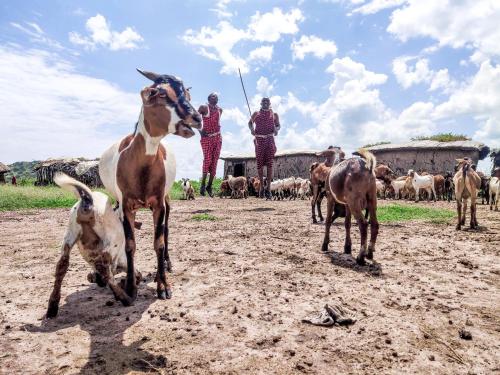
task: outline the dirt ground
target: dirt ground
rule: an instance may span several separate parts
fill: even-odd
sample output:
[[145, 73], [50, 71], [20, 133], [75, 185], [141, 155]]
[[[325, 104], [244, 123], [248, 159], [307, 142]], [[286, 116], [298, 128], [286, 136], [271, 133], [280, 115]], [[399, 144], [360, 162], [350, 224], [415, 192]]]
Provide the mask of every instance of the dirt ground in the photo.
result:
[[[144, 211], [138, 214], [144, 225], [138, 233], [137, 265], [145, 277], [134, 306], [124, 307], [114, 301], [110, 290], [91, 285], [86, 280], [88, 268], [75, 247], [63, 287], [59, 316], [51, 321], [43, 319], [52, 284], [55, 265], [68, 216], [67, 209], [0, 213], [0, 373], [10, 374], [137, 373], [325, 373], [373, 374], [377, 373], [488, 374], [500, 373], [500, 214], [478, 205], [479, 231], [455, 231], [455, 221], [442, 225], [407, 222], [382, 225], [375, 257], [376, 263], [362, 267], [356, 265], [352, 257], [343, 254], [343, 221], [333, 226], [330, 254], [320, 253], [324, 226], [310, 224], [308, 201], [286, 202], [267, 202], [255, 199], [239, 200], [205, 198], [192, 201], [175, 201], [171, 218], [171, 255], [175, 272], [168, 275], [173, 284], [173, 299], [158, 301], [153, 280], [156, 264], [152, 243], [151, 214]], [[353, 326], [325, 328], [302, 323], [301, 319], [312, 312], [321, 310], [326, 303], [339, 304], [352, 310], [358, 320]], [[205, 211], [221, 220], [194, 222], [192, 215]], [[359, 244], [358, 229], [353, 226], [353, 256], [357, 255]], [[460, 339], [459, 332], [463, 327], [472, 334], [472, 340]], [[453, 204], [439, 202], [429, 205], [455, 209]]]

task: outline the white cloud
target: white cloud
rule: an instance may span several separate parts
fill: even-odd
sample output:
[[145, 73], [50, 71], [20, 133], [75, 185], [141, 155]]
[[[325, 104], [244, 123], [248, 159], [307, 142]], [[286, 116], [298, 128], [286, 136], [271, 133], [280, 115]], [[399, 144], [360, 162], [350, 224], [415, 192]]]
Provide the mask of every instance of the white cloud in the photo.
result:
[[248, 58], [249, 62], [265, 63], [271, 61], [273, 53], [273, 47], [272, 45], [270, 46], [262, 46], [250, 51]]
[[355, 61], [349, 57], [345, 57], [341, 59], [337, 58], [333, 60], [332, 64], [326, 69], [326, 72], [335, 74], [335, 78], [330, 87], [330, 91], [332, 94], [341, 90], [344, 88], [345, 84], [351, 81], [357, 81], [361, 88], [365, 88], [376, 85], [381, 85], [387, 81], [387, 76], [384, 74], [378, 74], [367, 70], [363, 64]]
[[223, 66], [220, 73], [230, 74], [238, 72], [238, 66], [244, 74], [250, 70], [246, 61], [232, 52], [233, 47], [240, 41], [247, 38], [247, 32], [236, 28], [227, 21], [220, 21], [216, 29], [206, 26], [202, 27], [200, 31], [195, 31], [189, 28], [184, 34], [182, 39], [189, 44], [199, 47], [198, 53], [206, 57], [222, 62]]
[[[442, 69], [437, 72], [429, 68], [429, 60], [424, 58], [408, 57], [404, 56], [393, 59], [393, 65], [392, 70], [399, 84], [405, 89], [417, 84], [424, 83], [429, 84], [429, 91], [443, 90], [444, 92], [448, 92], [457, 84], [449, 78], [448, 68]], [[416, 60], [414, 66], [409, 64], [412, 60]]]
[[261, 14], [258, 12], [251, 17], [251, 21], [248, 28], [253, 40], [264, 42], [275, 42], [279, 40], [282, 35], [291, 34], [293, 35], [299, 31], [298, 24], [304, 20], [304, 17], [300, 9], [295, 8], [285, 14], [280, 8], [273, 8], [272, 12]]
[[500, 2], [496, 0], [469, 0], [457, 1], [451, 0], [433, 1], [409, 0], [407, 5], [393, 12], [387, 30], [403, 41], [417, 37], [429, 37], [438, 41], [440, 46], [449, 46], [453, 48], [470, 47], [476, 49], [489, 56], [500, 56], [500, 29], [498, 25], [500, 17]]
[[229, 18], [233, 16], [233, 13], [228, 10], [228, 5], [233, 1], [231, 0], [218, 0], [215, 4], [215, 8], [210, 9], [210, 11], [214, 12], [220, 18]]
[[322, 59], [329, 55], [335, 56], [337, 52], [337, 48], [335, 42], [330, 40], [325, 40], [313, 35], [310, 36], [302, 35], [300, 39], [292, 42], [291, 47], [293, 54], [293, 59], [303, 60], [307, 54], [311, 54], [318, 58]]
[[127, 27], [121, 32], [111, 30], [111, 27], [104, 16], [98, 14], [95, 16], [89, 18], [86, 22], [86, 28], [90, 35], [88, 36], [83, 36], [76, 32], [69, 32], [69, 39], [73, 44], [82, 46], [87, 49], [91, 50], [101, 46], [114, 51], [125, 49], [137, 49], [143, 41], [143, 37], [131, 27]]
[[274, 87], [273, 86], [266, 77], [261, 76], [258, 80], [256, 86], [257, 92], [262, 95], [264, 96], [268, 96], [272, 91]]
[[[0, 105], [2, 109], [2, 131], [8, 136], [0, 137], [0, 160], [5, 163], [26, 160], [41, 160], [52, 157], [83, 157], [92, 158], [99, 157], [105, 149], [126, 135], [132, 132], [139, 115], [141, 104], [139, 92], [130, 93], [105, 80], [95, 78], [78, 73], [73, 65], [58, 54], [53, 54], [38, 50], [16, 49], [0, 46]], [[185, 139], [171, 135], [166, 137], [165, 142], [173, 148], [177, 161], [178, 176], [199, 177], [201, 173], [201, 151], [198, 138]], [[137, 74], [138, 83], [142, 80], [147, 84], [145, 78]]]
[[[382, 10], [399, 6], [407, 2], [407, 0], [373, 0], [360, 6], [354, 9], [351, 13], [360, 13], [364, 15], [374, 14]], [[357, 2], [360, 3], [362, 2]]]
[[441, 104], [436, 107], [435, 116], [438, 118], [452, 118], [459, 115], [468, 115], [484, 117], [495, 117], [500, 118], [500, 65], [493, 65], [489, 60], [482, 63], [478, 71], [472, 79], [461, 87], [452, 93], [447, 101]]
[[11, 22], [10, 25], [14, 28], [29, 36], [31, 42], [38, 43], [59, 50], [63, 50], [64, 48], [60, 43], [54, 40], [47, 36], [43, 29], [37, 24], [33, 22], [24, 22], [24, 25], [15, 22]]
[[246, 29], [239, 29], [233, 26], [230, 22], [225, 20], [218, 23], [215, 28], [204, 26], [198, 31], [191, 29], [186, 30], [182, 38], [187, 43], [197, 47], [197, 53], [210, 59], [220, 61], [223, 65], [220, 72], [226, 74], [236, 74], [239, 66], [243, 74], [249, 72], [250, 68], [250, 64], [258, 64], [271, 60], [273, 49], [273, 45], [267, 45], [259, 47], [249, 52], [249, 57], [248, 61], [237, 54], [232, 49], [240, 42], [246, 40], [257, 42], [276, 42], [282, 35], [298, 33], [298, 28], [297, 24], [303, 20], [302, 12], [298, 9], [293, 9], [289, 12], [285, 13], [279, 8], [274, 8], [272, 12], [261, 14], [258, 12], [251, 17], [250, 23]]

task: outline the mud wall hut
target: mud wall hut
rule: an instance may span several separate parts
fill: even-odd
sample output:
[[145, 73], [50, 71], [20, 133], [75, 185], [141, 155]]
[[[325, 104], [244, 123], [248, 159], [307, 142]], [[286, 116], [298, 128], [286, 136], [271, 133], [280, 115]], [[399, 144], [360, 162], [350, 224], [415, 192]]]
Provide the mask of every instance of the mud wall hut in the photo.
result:
[[91, 187], [102, 187], [103, 185], [100, 179], [98, 169], [99, 160], [89, 160], [72, 158], [70, 159], [51, 159], [41, 162], [35, 166], [34, 170], [36, 173], [36, 180], [35, 184], [40, 186], [53, 184], [53, 179], [56, 172], [62, 172], [82, 182]]
[[4, 164], [0, 162], [0, 184], [4, 184], [6, 183], [5, 176], [6, 173], [10, 172], [10, 168], [8, 167]]
[[[326, 158], [317, 156], [320, 151], [312, 150], [289, 150], [276, 153], [273, 166], [274, 174], [274, 178], [279, 179], [286, 178], [292, 176], [296, 177], [309, 178], [309, 168], [313, 162], [322, 162]], [[257, 176], [257, 168], [255, 154], [234, 155], [228, 155], [220, 158], [224, 161], [224, 177], [231, 175], [236, 177], [241, 176], [252, 177]]]
[[489, 149], [485, 144], [474, 141], [464, 141], [442, 142], [427, 140], [422, 141], [415, 141], [399, 144], [384, 144], [366, 148], [371, 151], [377, 158], [377, 162], [387, 164], [399, 175], [405, 175], [410, 168], [418, 172], [425, 171], [431, 174], [443, 174], [449, 171], [453, 173], [457, 158], [470, 157], [476, 165], [479, 160], [483, 160], [488, 155]]

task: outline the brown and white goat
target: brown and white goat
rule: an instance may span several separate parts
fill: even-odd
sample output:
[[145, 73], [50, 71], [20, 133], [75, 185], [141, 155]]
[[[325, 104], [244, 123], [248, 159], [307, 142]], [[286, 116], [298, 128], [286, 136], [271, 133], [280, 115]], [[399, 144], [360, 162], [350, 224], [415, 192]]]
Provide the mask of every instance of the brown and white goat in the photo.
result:
[[312, 189], [311, 212], [312, 222], [317, 224], [316, 213], [316, 208], [317, 210], [320, 221], [324, 221], [321, 211], [321, 204], [324, 194], [325, 184], [334, 161], [337, 150], [333, 149], [328, 149], [318, 154], [318, 156], [326, 157], [325, 162], [321, 163], [316, 162], [311, 165], [310, 170], [310, 180]]
[[231, 198], [248, 198], [248, 194], [247, 181], [245, 177], [244, 176], [236, 177], [231, 176], [233, 175], [228, 175], [227, 181], [229, 186], [231, 190]]
[[136, 299], [137, 291], [135, 276], [134, 258], [136, 247], [134, 228], [136, 213], [139, 208], [147, 207], [153, 211], [154, 229], [154, 249], [156, 253], [158, 266], [156, 278], [158, 299], [171, 298], [171, 288], [166, 279], [165, 266], [170, 272], [171, 264], [168, 252], [168, 223], [170, 206], [168, 194], [175, 180], [176, 166], [175, 157], [171, 150], [161, 144], [161, 140], [168, 134], [174, 134], [188, 139], [194, 135], [192, 128], [201, 129], [201, 117], [190, 103], [190, 95], [180, 78], [137, 70], [155, 83], [140, 92], [143, 103], [135, 132], [127, 136], [106, 150], [100, 159], [99, 174], [106, 189], [117, 199], [125, 233], [127, 263], [126, 296], [118, 298], [125, 305], [129, 305]]
[[[108, 284], [117, 299], [126, 299], [125, 291], [115, 282], [114, 275], [127, 269], [127, 259], [125, 251], [125, 237], [123, 227], [118, 215], [114, 210], [107, 195], [100, 192], [93, 192], [84, 184], [62, 173], [57, 173], [53, 181], [62, 188], [73, 192], [79, 199], [70, 212], [70, 217], [61, 248], [61, 253], [56, 268], [54, 285], [49, 300], [46, 316], [51, 319], [57, 316], [61, 294], [61, 286], [69, 265], [70, 251], [76, 243], [83, 258], [91, 267], [93, 272], [88, 275], [88, 280], [96, 283], [103, 288]], [[135, 269], [137, 283], [141, 280], [141, 274]]]
[[478, 224], [476, 214], [476, 202], [478, 189], [480, 188], [481, 180], [479, 176], [472, 168], [472, 161], [468, 158], [461, 159], [456, 159], [457, 163], [457, 171], [453, 179], [455, 187], [455, 193], [457, 204], [457, 216], [458, 223], [455, 229], [460, 230], [462, 225], [465, 225], [465, 220], [468, 200], [470, 197], [471, 203], [471, 213], [470, 226], [473, 230], [478, 227]]
[[183, 178], [180, 180], [182, 180], [181, 184], [183, 191], [183, 198], [186, 200], [195, 200], [194, 189], [190, 182], [189, 178]]
[[[333, 167], [329, 173], [326, 186], [328, 203], [324, 238], [322, 248], [323, 251], [328, 251], [328, 247], [330, 236], [330, 230], [333, 218], [334, 206], [340, 203], [344, 205], [346, 210], [345, 225], [346, 234], [344, 246], [344, 252], [350, 254], [352, 250], [352, 246], [350, 234], [351, 220], [351, 214], [355, 218], [358, 224], [361, 236], [361, 247], [360, 252], [356, 260], [358, 264], [363, 265], [365, 262], [365, 257], [372, 260], [379, 227], [376, 214], [377, 204], [377, 197], [376, 180], [374, 171], [376, 160], [374, 155], [364, 149], [360, 149], [358, 153], [362, 158], [351, 158], [344, 161]], [[368, 223], [362, 212], [363, 209], [367, 209], [370, 219], [370, 231], [371, 233], [370, 242], [367, 249]]]
[[500, 195], [500, 167], [496, 167], [498, 168], [495, 168], [492, 174], [491, 178], [489, 182], [489, 191], [488, 189], [489, 196], [489, 200], [490, 210], [494, 209], [493, 208], [493, 205], [495, 205], [495, 211], [499, 210], [498, 209], [498, 204], [500, 200], [499, 193]]

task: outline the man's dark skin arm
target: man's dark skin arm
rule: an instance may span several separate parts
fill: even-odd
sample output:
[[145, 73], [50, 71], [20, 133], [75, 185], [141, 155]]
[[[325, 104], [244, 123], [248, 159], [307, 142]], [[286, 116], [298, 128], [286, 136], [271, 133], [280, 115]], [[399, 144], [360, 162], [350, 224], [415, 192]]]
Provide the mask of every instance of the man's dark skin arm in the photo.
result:
[[257, 112], [254, 112], [251, 117], [248, 123], [248, 126], [252, 135], [255, 135], [255, 131], [253, 125], [253, 123], [257, 114]]
[[[198, 110], [198, 111], [202, 116], [206, 116], [208, 113], [208, 109], [207, 105], [201, 105]], [[205, 130], [201, 129], [198, 130], [201, 136], [201, 137], [205, 137], [207, 135]]]
[[274, 122], [275, 128], [274, 135], [277, 136], [280, 129], [280, 123], [278, 114], [274, 113]]

